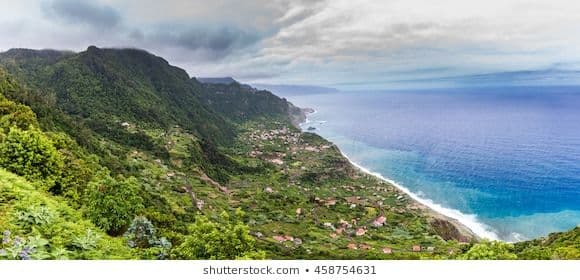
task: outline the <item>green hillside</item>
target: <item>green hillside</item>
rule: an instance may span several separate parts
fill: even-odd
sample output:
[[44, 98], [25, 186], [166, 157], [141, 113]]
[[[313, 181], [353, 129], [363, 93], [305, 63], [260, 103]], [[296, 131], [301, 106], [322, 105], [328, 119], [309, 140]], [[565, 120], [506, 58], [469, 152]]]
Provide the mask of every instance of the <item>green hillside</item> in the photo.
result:
[[80, 212], [70, 207], [64, 199], [52, 196], [38, 189], [24, 179], [0, 168], [0, 228], [5, 241], [0, 247], [5, 253], [0, 255], [0, 259], [113, 259], [129, 259], [136, 258], [132, 249], [125, 245], [122, 240], [110, 237], [82, 216]]
[[229, 84], [211, 83], [200, 84], [194, 77], [191, 82], [197, 84], [203, 88], [202, 95], [202, 101], [204, 105], [219, 113], [229, 119], [236, 122], [243, 122], [263, 117], [274, 119], [287, 119], [289, 115], [300, 119], [301, 112], [289, 102], [276, 96], [270, 92], [262, 90], [258, 90], [246, 85], [241, 84], [235, 81]]
[[0, 244], [0, 259], [262, 259], [459, 259], [578, 258], [578, 230], [552, 235], [545, 239], [514, 244], [482, 242], [454, 221], [441, 216], [418, 204], [393, 186], [358, 171], [342, 156], [336, 146], [315, 134], [301, 132], [292, 123], [304, 116], [298, 108], [267, 91], [258, 91], [242, 84], [202, 84], [160, 58], [140, 50], [90, 49], [80, 53], [49, 51], [13, 50], [0, 54], [0, 229], [6, 242]]
[[[45, 51], [13, 50], [0, 56], [0, 64], [5, 64], [7, 69], [13, 71], [21, 81], [35, 89], [39, 90], [47, 102], [71, 116], [83, 119], [90, 128], [102, 134], [111, 134], [118, 133], [119, 124], [126, 122], [133, 123], [138, 122], [143, 125], [160, 128], [166, 128], [176, 125], [189, 129], [198, 135], [223, 144], [232, 139], [234, 128], [221, 117], [201, 106], [198, 97], [200, 90], [195, 84], [190, 82], [186, 72], [170, 65], [164, 59], [152, 55], [144, 51], [131, 49], [120, 50], [89, 47], [86, 51], [76, 54], [46, 55]], [[34, 101], [22, 99], [25, 103]]]

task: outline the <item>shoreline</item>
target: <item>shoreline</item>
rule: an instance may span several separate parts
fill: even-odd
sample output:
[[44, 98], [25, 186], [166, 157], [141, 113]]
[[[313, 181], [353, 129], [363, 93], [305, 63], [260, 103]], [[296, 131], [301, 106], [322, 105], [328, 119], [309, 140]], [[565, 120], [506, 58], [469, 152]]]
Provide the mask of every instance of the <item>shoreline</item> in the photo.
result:
[[[428, 215], [434, 218], [441, 218], [446, 220], [453, 224], [462, 234], [470, 235], [476, 239], [501, 240], [497, 235], [497, 234], [487, 229], [486, 225], [478, 221], [476, 215], [463, 213], [456, 209], [445, 207], [427, 198], [423, 198], [413, 192], [404, 186], [389, 178], [377, 172], [372, 171], [358, 163], [357, 163], [352, 160], [344, 153], [340, 147], [328, 139], [318, 134], [329, 142], [338, 147], [341, 154], [348, 162], [358, 170], [363, 173], [374, 177], [393, 186], [400, 191], [412, 199], [416, 203], [426, 210]], [[305, 113], [306, 118], [301, 122], [299, 123], [298, 127], [303, 131], [302, 126], [310, 121], [307, 117], [310, 113]], [[315, 112], [317, 110], [309, 109]]]
[[500, 240], [496, 234], [486, 229], [486, 226], [476, 220], [476, 216], [463, 213], [457, 209], [447, 208], [429, 199], [423, 198], [414, 193], [407, 188], [393, 180], [384, 176], [378, 172], [374, 172], [359, 164], [353, 161], [339, 149], [341, 153], [349, 162], [352, 165], [365, 174], [372, 176], [393, 186], [409, 197], [415, 202], [424, 207], [424, 209], [428, 211], [430, 216], [441, 218], [447, 220], [456, 226], [460, 232], [466, 233], [473, 236], [478, 239]]

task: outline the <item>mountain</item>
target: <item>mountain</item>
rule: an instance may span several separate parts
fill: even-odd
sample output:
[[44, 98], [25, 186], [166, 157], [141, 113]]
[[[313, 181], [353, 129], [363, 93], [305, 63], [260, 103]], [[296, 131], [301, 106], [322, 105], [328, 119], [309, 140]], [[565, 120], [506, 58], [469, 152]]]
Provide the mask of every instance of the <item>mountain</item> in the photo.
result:
[[[0, 62], [26, 84], [47, 92], [45, 96], [54, 100], [53, 104], [67, 114], [85, 120], [87, 125], [101, 134], [117, 133], [120, 123], [126, 122], [133, 123], [138, 121], [156, 127], [164, 128], [179, 125], [191, 130], [201, 137], [223, 143], [229, 141], [233, 136], [233, 127], [222, 117], [212, 113], [200, 104], [199, 95], [200, 89], [193, 84], [185, 71], [170, 65], [163, 59], [141, 50], [131, 49], [100, 49], [90, 46], [86, 51], [76, 54], [58, 54], [46, 55], [45, 51], [12, 50], [0, 55]], [[21, 56], [16, 54], [25, 54], [24, 59], [15, 59]]]
[[[281, 98], [266, 90], [259, 90], [248, 85], [238, 83], [234, 79], [233, 82], [228, 84], [218, 83], [203, 83], [202, 86], [204, 88], [202, 100], [206, 106], [236, 122], [246, 121], [261, 117], [284, 119], [289, 116], [295, 124], [299, 123], [305, 119], [304, 113], [299, 109], [285, 99]], [[196, 78], [191, 80], [195, 82]]]
[[[271, 93], [234, 82], [229, 84], [202, 83], [161, 58], [142, 50], [89, 48], [81, 53], [16, 49], [0, 54], [0, 228], [3, 238], [0, 248], [0, 259], [407, 259], [580, 258], [576, 230], [525, 243], [510, 244], [480, 241], [465, 227], [420, 205], [394, 186], [364, 173], [352, 166], [335, 145], [315, 134], [300, 131], [292, 122], [303, 116], [302, 110]], [[537, 254], [546, 247], [550, 254]]]
[[206, 78], [200, 77], [195, 78], [200, 82], [210, 84], [221, 84], [228, 85], [233, 83], [237, 83], [238, 82], [231, 77], [210, 77]]

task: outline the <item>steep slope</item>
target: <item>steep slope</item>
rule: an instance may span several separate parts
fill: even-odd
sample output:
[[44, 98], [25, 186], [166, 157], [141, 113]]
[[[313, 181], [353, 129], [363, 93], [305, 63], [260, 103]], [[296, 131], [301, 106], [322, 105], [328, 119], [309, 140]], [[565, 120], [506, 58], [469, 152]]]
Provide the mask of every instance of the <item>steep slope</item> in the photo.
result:
[[199, 77], [194, 78], [196, 79], [200, 82], [207, 84], [222, 84], [226, 85], [237, 82], [236, 80], [235, 80], [231, 77], [209, 77], [207, 78]]
[[[139, 50], [102, 50], [92, 47], [78, 54], [18, 50], [0, 55], [0, 62], [14, 77], [0, 71], [0, 169], [0, 228], [39, 241], [50, 259], [63, 254], [71, 258], [103, 258], [107, 257], [158, 259], [233, 258], [384, 259], [520, 258], [528, 258], [543, 247], [551, 248], [550, 258], [577, 258], [577, 232], [554, 235], [546, 240], [513, 245], [502, 243], [478, 243], [443, 217], [434, 215], [393, 186], [358, 171], [341, 154], [337, 147], [315, 134], [301, 132], [291, 124], [289, 114], [300, 115], [299, 109], [270, 93], [235, 83], [227, 85], [203, 84], [188, 77], [183, 70], [170, 66], [162, 59]], [[98, 247], [89, 229], [114, 247]], [[79, 228], [72, 228], [71, 220], [79, 221]], [[24, 81], [23, 88], [15, 80]]]
[[53, 95], [54, 105], [69, 115], [83, 119], [94, 130], [103, 134], [116, 134], [122, 122], [133, 123], [137, 122], [154, 127], [167, 128], [175, 125], [179, 125], [192, 131], [199, 136], [220, 143], [225, 143], [231, 140], [234, 135], [234, 127], [220, 116], [200, 105], [199, 96], [200, 89], [190, 82], [186, 72], [170, 65], [164, 59], [152, 55], [144, 51], [132, 49], [100, 49], [90, 46], [86, 51], [76, 54], [55, 54], [47, 55], [45, 51], [13, 50], [0, 55], [0, 63], [27, 85], [43, 91], [42, 95]]
[[28, 181], [5, 170], [0, 167], [0, 230], [5, 241], [0, 244], [0, 260], [7, 259], [130, 259], [135, 257], [131, 249], [124, 244], [123, 240], [109, 237], [87, 219], [83, 218], [81, 213], [70, 207], [64, 199], [56, 197], [37, 189]]
[[14, 75], [25, 77], [36, 77], [33, 79], [29, 79], [30, 82], [40, 83], [42, 81], [36, 78], [42, 73], [48, 70], [49, 66], [66, 57], [74, 55], [74, 52], [51, 50], [42, 50], [20, 49], [11, 49], [0, 54], [0, 64]]
[[[232, 79], [230, 83], [218, 83], [212, 80], [199, 85], [203, 88], [202, 95], [202, 101], [206, 106], [236, 122], [242, 122], [262, 117], [279, 119], [281, 121], [294, 120], [298, 121], [304, 117], [302, 111], [283, 98], [277, 96], [268, 91], [262, 90], [258, 90], [247, 85], [241, 84]], [[192, 77], [192, 83], [199, 84], [198, 80]]]

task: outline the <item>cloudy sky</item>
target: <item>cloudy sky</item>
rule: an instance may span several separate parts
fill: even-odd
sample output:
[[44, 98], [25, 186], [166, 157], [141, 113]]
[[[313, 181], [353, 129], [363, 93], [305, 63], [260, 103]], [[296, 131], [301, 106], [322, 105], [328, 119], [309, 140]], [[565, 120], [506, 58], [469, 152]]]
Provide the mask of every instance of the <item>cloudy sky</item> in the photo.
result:
[[209, 1], [149, 0], [21, 0], [3, 3], [0, 12], [0, 52], [15, 47], [63, 49], [81, 51], [91, 44], [101, 47], [138, 47], [164, 57], [172, 63], [185, 69], [193, 76], [232, 76], [244, 82], [256, 83], [309, 84], [331, 86], [341, 88], [388, 88], [410, 81], [443, 80], [458, 76], [495, 77], [489, 73], [528, 71], [580, 71], [580, 3], [575, 0], [436, 0], [365, 0], [299, 1], [277, 0], [238, 1], [214, 0]]

